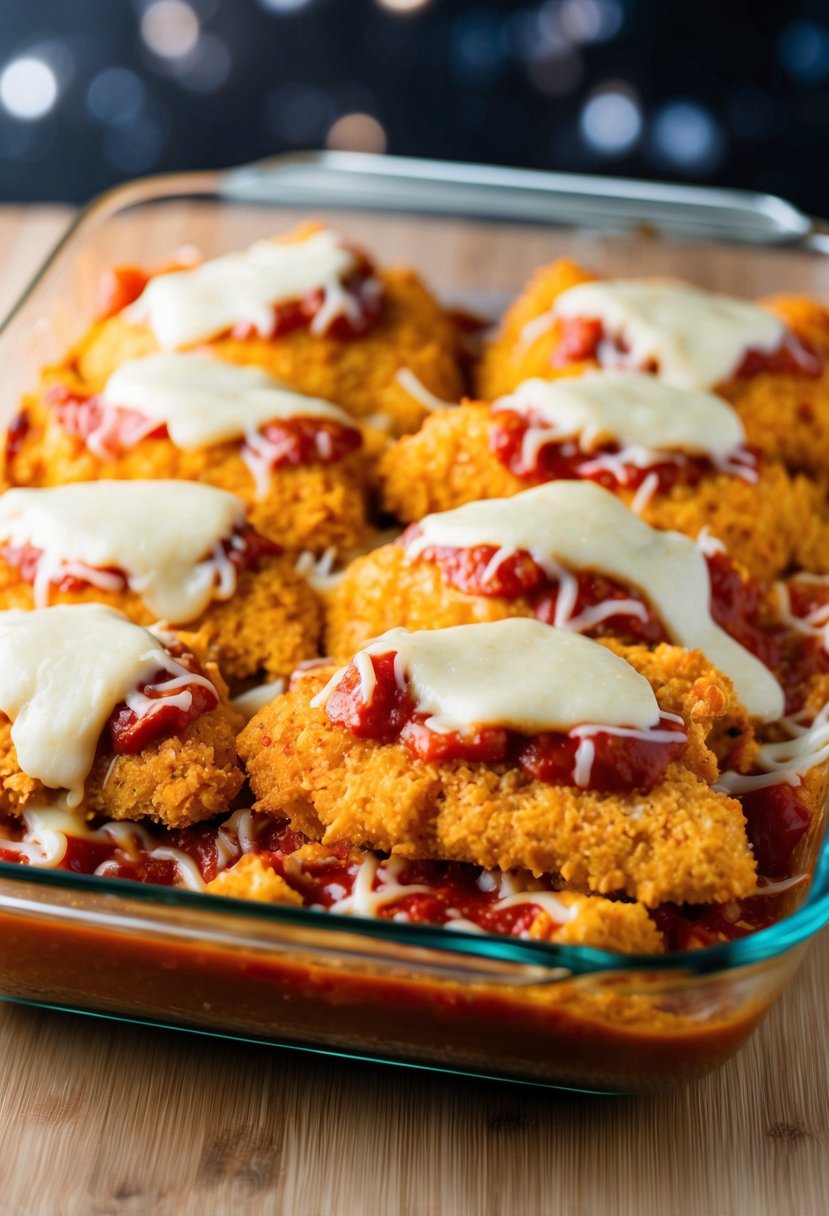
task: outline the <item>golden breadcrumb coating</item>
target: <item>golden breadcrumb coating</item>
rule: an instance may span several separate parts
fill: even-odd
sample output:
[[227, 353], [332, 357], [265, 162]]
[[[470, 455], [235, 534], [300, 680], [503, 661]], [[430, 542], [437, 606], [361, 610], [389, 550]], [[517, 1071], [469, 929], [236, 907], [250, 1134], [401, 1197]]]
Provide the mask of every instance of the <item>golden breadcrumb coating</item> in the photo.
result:
[[[428, 410], [396, 381], [398, 370], [410, 369], [430, 392], [452, 402], [463, 392], [457, 354], [457, 336], [451, 320], [412, 270], [394, 269], [379, 273], [384, 289], [384, 306], [376, 324], [362, 337], [343, 340], [312, 334], [308, 328], [300, 327], [274, 339], [220, 337], [205, 345], [217, 356], [232, 363], [256, 365], [302, 393], [332, 401], [360, 420], [380, 416], [389, 420], [391, 433], [400, 434], [417, 429]], [[94, 391], [100, 390], [111, 373], [126, 360], [155, 352], [159, 348], [148, 325], [131, 323], [123, 312], [95, 324], [77, 346], [72, 354], [79, 373]]]
[[523, 381], [535, 377], [550, 379], [563, 374], [578, 374], [590, 365], [579, 364], [563, 369], [555, 369], [551, 362], [559, 344], [560, 325], [551, 319], [551, 325], [527, 341], [524, 334], [525, 326], [550, 310], [559, 296], [578, 284], [595, 280], [597, 276], [569, 259], [562, 258], [537, 270], [504, 314], [495, 336], [485, 349], [476, 378], [477, 394], [488, 402], [508, 393]]
[[[762, 303], [780, 317], [797, 337], [813, 346], [825, 360], [819, 376], [770, 372], [729, 380], [714, 387], [715, 392], [733, 404], [745, 427], [747, 441], [773, 460], [781, 460], [790, 468], [824, 476], [829, 465], [829, 311], [808, 298], [781, 296]], [[574, 263], [564, 259], [539, 269], [505, 314], [498, 333], [484, 354], [477, 379], [478, 394], [491, 401], [532, 377], [550, 379], [563, 375], [577, 375], [597, 365], [592, 361], [557, 369], [551, 363], [559, 343], [561, 328], [555, 318], [543, 332], [526, 334], [525, 325], [550, 311], [559, 295], [573, 286], [598, 277]]]
[[[367, 499], [371, 463], [366, 452], [358, 450], [333, 463], [280, 468], [272, 472], [266, 497], [259, 499], [254, 481], [235, 443], [223, 443], [195, 450], [178, 449], [168, 438], [147, 438], [117, 457], [102, 460], [89, 451], [83, 440], [66, 432], [45, 400], [30, 396], [23, 407], [31, 428], [6, 469], [9, 484], [25, 486], [51, 486], [102, 479], [179, 479], [205, 483], [233, 493], [245, 503], [250, 524], [294, 554], [307, 549], [318, 555], [330, 547], [341, 550], [359, 544], [366, 533]], [[70, 373], [54, 367], [47, 375], [47, 383], [64, 383], [73, 389], [78, 385]]]
[[[768, 581], [794, 564], [818, 571], [829, 570], [829, 520], [824, 493], [804, 476], [790, 474], [775, 460], [762, 460], [758, 482], [753, 484], [714, 470], [694, 485], [677, 485], [665, 492], [657, 492], [639, 513], [645, 521], [655, 527], [680, 531], [695, 540], [703, 527], [724, 544], [730, 555], [753, 575]], [[480, 498], [509, 497], [530, 488], [533, 483], [516, 477], [490, 449], [489, 432], [495, 418], [487, 404], [469, 401], [456, 409], [434, 412], [417, 433], [402, 438], [388, 448], [379, 464], [383, 508], [406, 522], [418, 520], [428, 513], [449, 510]], [[627, 506], [633, 502], [635, 491], [621, 489], [613, 491]]]
[[302, 896], [291, 887], [286, 881], [255, 854], [248, 854], [241, 857], [233, 866], [219, 874], [205, 886], [205, 893], [261, 902], [302, 905]]
[[[289, 676], [301, 661], [316, 656], [323, 621], [320, 601], [303, 576], [294, 569], [293, 559], [283, 556], [263, 556], [257, 569], [247, 569], [238, 574], [235, 593], [227, 600], [214, 600], [200, 616], [189, 622], [169, 621], [170, 625], [183, 627], [195, 649], [217, 664], [225, 680], [235, 686], [260, 676], [272, 680]], [[100, 603], [121, 612], [138, 625], [149, 626], [158, 619], [137, 593], [129, 590], [113, 592], [89, 585], [74, 592], [50, 588], [50, 604]], [[21, 578], [19, 569], [0, 558], [0, 610], [15, 609], [30, 610], [35, 607], [32, 586]]]
[[[181, 734], [152, 742], [137, 755], [116, 755], [107, 749], [100, 749], [85, 783], [82, 807], [88, 813], [106, 818], [136, 820], [148, 817], [170, 828], [184, 827], [226, 812], [245, 780], [237, 762], [234, 741], [242, 719], [228, 704], [226, 687], [215, 664], [204, 663], [205, 672], [220, 694], [219, 705], [190, 722]], [[21, 771], [11, 736], [11, 721], [0, 713], [0, 810], [17, 816], [29, 805], [49, 796], [44, 784]]]
[[575, 914], [565, 925], [553, 927], [545, 913], [540, 913], [529, 930], [529, 937], [558, 944], [576, 945], [629, 954], [650, 954], [663, 953], [665, 949], [662, 935], [642, 904], [610, 900], [595, 896], [576, 895], [562, 891], [557, 897], [575, 908]]
[[662, 709], [684, 714], [690, 739], [680, 760], [671, 764], [662, 783], [649, 794], [610, 795], [538, 782], [516, 767], [459, 761], [438, 764], [415, 761], [403, 743], [381, 744], [359, 738], [309, 703], [333, 673], [330, 668], [312, 670], [296, 681], [294, 689], [263, 709], [240, 734], [238, 746], [261, 812], [288, 817], [295, 828], [327, 843], [345, 841], [410, 857], [464, 861], [500, 869], [525, 868], [536, 874], [550, 873], [575, 888], [606, 894], [623, 892], [650, 906], [668, 900], [693, 903], [725, 900], [749, 894], [755, 886], [755, 868], [746, 837], [740, 803], [709, 788], [719, 768], [705, 741], [715, 718], [723, 715], [732, 695], [714, 671], [692, 680], [691, 665], [701, 659], [665, 646], [652, 653], [619, 647], [619, 651], [650, 678]]

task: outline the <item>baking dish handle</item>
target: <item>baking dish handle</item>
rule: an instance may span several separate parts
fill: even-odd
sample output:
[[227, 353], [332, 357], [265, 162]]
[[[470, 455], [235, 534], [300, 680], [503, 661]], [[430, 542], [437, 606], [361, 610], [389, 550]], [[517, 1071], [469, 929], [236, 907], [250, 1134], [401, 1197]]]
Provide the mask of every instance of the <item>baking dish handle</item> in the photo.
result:
[[737, 190], [668, 184], [613, 178], [351, 153], [306, 152], [277, 157], [222, 173], [219, 188], [222, 197], [239, 202], [315, 207], [323, 205], [461, 216], [468, 218], [569, 225], [618, 232], [652, 229], [665, 236], [767, 245], [810, 242], [816, 223], [785, 200], [773, 195]]

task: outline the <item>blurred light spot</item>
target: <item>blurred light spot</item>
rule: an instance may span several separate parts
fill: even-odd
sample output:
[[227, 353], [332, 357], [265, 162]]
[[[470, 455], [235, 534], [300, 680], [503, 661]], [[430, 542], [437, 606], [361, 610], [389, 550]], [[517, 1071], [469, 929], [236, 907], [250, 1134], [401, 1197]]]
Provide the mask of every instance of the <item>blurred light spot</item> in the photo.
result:
[[794, 21], [783, 29], [779, 44], [779, 56], [782, 64], [789, 74], [795, 78], [807, 82], [818, 82], [826, 79], [829, 74], [829, 29], [806, 20]]
[[526, 71], [531, 84], [540, 92], [549, 96], [562, 96], [576, 88], [581, 81], [583, 73], [583, 63], [580, 55], [572, 50], [565, 53], [531, 61], [527, 66]]
[[192, 53], [185, 58], [177, 72], [178, 79], [188, 88], [197, 92], [210, 92], [221, 88], [227, 80], [231, 72], [232, 62], [230, 51], [222, 39], [212, 34], [204, 34], [198, 40]]
[[331, 127], [326, 138], [326, 146], [332, 149], [376, 153], [381, 153], [385, 151], [387, 144], [386, 134], [381, 124], [373, 116], [363, 113], [350, 113], [339, 118]]
[[499, 75], [504, 52], [500, 28], [494, 13], [486, 10], [472, 10], [461, 17], [453, 28], [452, 47], [457, 72], [462, 78], [473, 79], [478, 82]]
[[140, 24], [141, 37], [152, 52], [164, 58], [177, 58], [188, 55], [194, 48], [199, 37], [200, 27], [199, 19], [190, 5], [180, 0], [154, 0], [143, 12]]
[[642, 122], [641, 110], [633, 92], [623, 86], [607, 86], [588, 100], [581, 113], [580, 126], [582, 137], [592, 149], [602, 155], [613, 156], [624, 154], [633, 146], [641, 134]]
[[720, 163], [724, 149], [724, 139], [721, 129], [710, 112], [698, 103], [690, 100], [677, 100], [667, 104], [656, 117], [652, 131], [652, 146], [657, 159], [677, 169], [696, 174], [710, 172]]
[[583, 43], [609, 40], [618, 32], [624, 21], [624, 12], [618, 0], [564, 0], [559, 13], [559, 19], [562, 31], [573, 41]]
[[533, 61], [570, 53], [573, 41], [562, 32], [557, 19], [557, 12], [549, 10], [546, 6], [539, 10], [519, 10], [510, 14], [501, 25], [500, 38], [502, 46], [513, 57], [523, 61]]
[[144, 103], [146, 96], [146, 90], [144, 84], [137, 74], [126, 68], [114, 66], [105, 69], [94, 76], [87, 89], [86, 98], [87, 109], [93, 117], [104, 123], [111, 123], [115, 124], [127, 121], [136, 115]]
[[375, 0], [381, 7], [394, 13], [409, 13], [425, 7], [430, 3], [430, 0]]
[[284, 85], [273, 92], [266, 104], [266, 115], [269, 128], [280, 141], [297, 146], [306, 143], [319, 144], [334, 120], [336, 109], [333, 97], [316, 87], [291, 83]]
[[41, 118], [51, 110], [57, 100], [58, 86], [55, 72], [46, 62], [33, 56], [22, 56], [9, 62], [0, 75], [0, 102], [10, 114], [19, 119], [30, 120]]
[[158, 164], [165, 142], [165, 134], [162, 123], [155, 117], [149, 114], [141, 114], [126, 123], [109, 128], [104, 135], [104, 152], [109, 162], [117, 169], [132, 175], [147, 172]]
[[270, 12], [287, 14], [299, 11], [310, 4], [313, 0], [259, 0], [260, 6]]

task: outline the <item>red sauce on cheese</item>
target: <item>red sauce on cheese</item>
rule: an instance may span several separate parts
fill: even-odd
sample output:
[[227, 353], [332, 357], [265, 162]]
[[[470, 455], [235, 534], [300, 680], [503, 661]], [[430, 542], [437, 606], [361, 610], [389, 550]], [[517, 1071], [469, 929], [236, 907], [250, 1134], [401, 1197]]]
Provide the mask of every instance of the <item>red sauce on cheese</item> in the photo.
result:
[[[124, 702], [114, 708], [105, 728], [113, 753], [137, 755], [151, 742], [182, 733], [190, 723], [217, 706], [218, 697], [214, 689], [195, 683], [184, 686], [175, 682], [180, 678], [160, 668], [136, 690], [154, 702], [153, 706], [141, 714], [137, 713]], [[180, 665], [195, 676], [204, 676], [204, 671], [196, 658], [182, 647], [166, 646], [168, 651]], [[190, 704], [184, 707], [170, 703], [171, 699], [186, 691], [190, 693]]]
[[[373, 263], [362, 251], [350, 248], [356, 262], [350, 273], [341, 280], [341, 289], [350, 296], [351, 306], [332, 318], [325, 330], [325, 336], [338, 340], [350, 340], [361, 336], [372, 328], [382, 311], [382, 286], [376, 275]], [[99, 316], [104, 319], [120, 312], [138, 299], [152, 278], [161, 273], [166, 274], [193, 267], [194, 263], [185, 265], [174, 263], [160, 271], [150, 272], [133, 265], [117, 266], [107, 271], [102, 278], [99, 290]], [[273, 306], [273, 325], [267, 337], [274, 338], [282, 337], [296, 329], [309, 327], [325, 304], [325, 291], [319, 288], [298, 298], [281, 302]], [[244, 323], [232, 329], [229, 334], [233, 339], [242, 340], [258, 335], [254, 326]]]
[[[374, 326], [382, 310], [382, 287], [369, 260], [362, 253], [355, 253], [359, 264], [342, 282], [342, 288], [351, 298], [351, 307], [332, 317], [321, 336], [341, 341], [353, 340], [364, 335]], [[279, 338], [298, 329], [310, 327], [325, 303], [325, 290], [317, 289], [298, 299], [280, 302], [273, 307], [273, 326], [268, 337]], [[230, 337], [243, 340], [256, 336], [256, 328], [243, 322], [233, 328]]]
[[[594, 361], [605, 367], [617, 367], [625, 364], [629, 349], [622, 338], [607, 333], [600, 318], [559, 318], [559, 339], [551, 359], [552, 365], [558, 369], [585, 362]], [[730, 379], [747, 379], [762, 373], [816, 377], [823, 373], [824, 357], [809, 343], [791, 333], [787, 333], [779, 348], [769, 351], [748, 348]], [[650, 373], [658, 373], [659, 369], [655, 361], [651, 361], [635, 370]]]
[[[48, 391], [46, 399], [63, 431], [87, 443], [91, 435], [104, 429], [105, 438], [98, 440], [106, 455], [114, 459], [146, 439], [169, 439], [168, 427], [162, 423], [147, 432], [144, 428], [148, 420], [138, 411], [105, 405], [98, 395], [84, 397], [74, 393], [65, 386], [56, 386]], [[275, 449], [267, 457], [272, 468], [294, 467], [302, 465], [335, 463], [362, 446], [362, 435], [358, 428], [327, 419], [308, 416], [274, 421], [261, 428], [261, 434]]]
[[[501, 763], [519, 767], [535, 779], [558, 785], [576, 786], [575, 769], [580, 740], [576, 734], [551, 731], [528, 736], [504, 727], [472, 727], [468, 733], [439, 733], [429, 728], [423, 715], [418, 714], [408, 687], [399, 685], [394, 672], [395, 653], [369, 656], [377, 680], [369, 701], [363, 700], [359, 671], [351, 663], [326, 703], [327, 717], [361, 737], [384, 743], [402, 741], [420, 761], [436, 763], [462, 759], [470, 762]], [[676, 743], [619, 737], [610, 731], [597, 731], [590, 739], [594, 754], [588, 777], [581, 788], [607, 792], [649, 791], [660, 783], [670, 762], [681, 754], [687, 741], [683, 726], [663, 716], [655, 730], [676, 734]]]
[[[512, 600], [525, 597], [537, 619], [553, 625], [560, 591], [559, 581], [545, 573], [528, 552], [518, 551], [486, 573], [498, 551], [495, 545], [480, 545], [464, 549], [434, 546], [423, 550], [416, 559], [436, 563], [447, 583], [466, 594]], [[770, 667], [779, 667], [781, 656], [779, 639], [761, 626], [763, 587], [757, 580], [742, 577], [726, 554], [718, 553], [706, 557], [711, 583], [711, 612], [714, 619], [723, 629]], [[652, 608], [637, 590], [594, 572], [571, 572], [578, 589], [572, 617], [606, 600], [634, 600], [642, 606], [642, 615], [621, 611], [606, 618], [583, 632], [590, 637], [612, 636], [648, 646], [671, 640]], [[404, 548], [420, 534], [420, 525], [410, 526], [398, 540]]]
[[[248, 524], [234, 531], [231, 537], [221, 541], [224, 554], [240, 573], [249, 569], [257, 570], [267, 556], [277, 556], [283, 552], [281, 546], [263, 536]], [[31, 584], [35, 582], [44, 551], [27, 543], [22, 546], [0, 545], [0, 557], [11, 566], [16, 568], [22, 581]], [[82, 591], [94, 584], [77, 573], [59, 572], [52, 578], [51, 583], [58, 591], [71, 594]], [[121, 584], [118, 590], [126, 589], [128, 582], [125, 572], [116, 566], [93, 568], [101, 573], [119, 579]]]
[[5, 461], [8, 466], [13, 462], [20, 452], [26, 440], [31, 429], [31, 423], [27, 411], [22, 411], [14, 417], [7, 430], [5, 437]]
[[[615, 465], [611, 468], [597, 467], [597, 461], [601, 456], [616, 455], [622, 450], [617, 443], [602, 443], [589, 453], [582, 451], [575, 440], [566, 441], [552, 440], [539, 446], [532, 462], [527, 464], [523, 452], [524, 439], [528, 430], [545, 424], [528, 415], [507, 409], [500, 409], [494, 412], [489, 432], [489, 448], [500, 462], [515, 476], [530, 484], [538, 484], [554, 480], [591, 480], [614, 492], [622, 489], [635, 491], [653, 474], [656, 478], [654, 493], [665, 494], [678, 485], [696, 486], [703, 477], [718, 471], [708, 458], [675, 453], [668, 459], [644, 466], [629, 464]], [[756, 449], [744, 448], [747, 467], [759, 469], [760, 457]]]

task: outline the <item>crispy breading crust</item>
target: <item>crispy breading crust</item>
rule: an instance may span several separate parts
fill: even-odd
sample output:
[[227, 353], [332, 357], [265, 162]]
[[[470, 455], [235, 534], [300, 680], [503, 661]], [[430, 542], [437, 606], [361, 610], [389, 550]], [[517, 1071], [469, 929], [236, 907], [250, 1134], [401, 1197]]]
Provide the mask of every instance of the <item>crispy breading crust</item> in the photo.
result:
[[[221, 696], [218, 707], [192, 721], [181, 735], [153, 742], [137, 755], [115, 755], [106, 749], [99, 752], [85, 783], [83, 807], [88, 813], [111, 819], [139, 820], [146, 817], [175, 829], [225, 813], [244, 781], [235, 752], [235, 736], [243, 719], [228, 704], [226, 687], [215, 664], [204, 663], [205, 671]], [[42, 783], [21, 771], [11, 736], [11, 722], [0, 713], [0, 810], [17, 816], [31, 803], [50, 795]]]
[[[751, 377], [730, 380], [715, 387], [715, 391], [733, 405], [741, 417], [748, 442], [773, 460], [781, 460], [790, 468], [824, 476], [829, 463], [829, 357], [819, 377], [764, 372]], [[598, 277], [565, 259], [539, 269], [505, 314], [498, 334], [485, 353], [478, 373], [478, 394], [489, 401], [506, 393], [525, 380], [536, 376], [547, 379], [562, 375], [578, 375], [596, 364], [583, 362], [558, 371], [552, 365], [552, 356], [559, 343], [560, 327], [553, 319], [549, 328], [529, 342], [521, 337], [526, 324], [550, 310], [560, 294], [575, 285]], [[829, 311], [807, 298], [781, 296], [763, 302], [786, 322], [796, 337], [806, 340], [826, 355], [829, 351]]]
[[[656, 493], [640, 513], [646, 522], [658, 528], [678, 530], [695, 540], [703, 526], [725, 545], [731, 556], [755, 576], [769, 581], [794, 564], [818, 571], [829, 570], [829, 526], [824, 492], [802, 476], [792, 476], [776, 461], [764, 460], [756, 484], [714, 471], [692, 486], [677, 485], [666, 493]], [[379, 469], [383, 507], [407, 523], [432, 512], [449, 510], [480, 498], [509, 497], [528, 489], [531, 484], [513, 475], [489, 449], [489, 431], [494, 418], [486, 404], [469, 401], [456, 409], [432, 413], [418, 433], [402, 438], [389, 447], [381, 459]], [[630, 506], [635, 492], [619, 490], [616, 495]]]
[[609, 796], [535, 781], [517, 768], [458, 761], [439, 765], [417, 762], [402, 743], [383, 745], [361, 739], [330, 721], [323, 710], [310, 707], [310, 700], [331, 675], [331, 668], [309, 671], [290, 692], [263, 709], [241, 733], [238, 743], [260, 811], [288, 817], [295, 828], [325, 842], [346, 841], [411, 857], [466, 861], [492, 868], [522, 868], [555, 875], [572, 887], [604, 894], [623, 892], [650, 906], [669, 900], [694, 903], [726, 900], [751, 893], [756, 879], [739, 802], [708, 788], [717, 771], [717, 760], [704, 744], [714, 716], [722, 713], [730, 696], [713, 674], [689, 683], [691, 656], [679, 651], [679, 673], [673, 670], [675, 648], [664, 647], [653, 653], [619, 648], [637, 667], [643, 662], [664, 710], [684, 709], [690, 740], [680, 761], [670, 765], [663, 783], [649, 795]]
[[[366, 335], [355, 339], [339, 340], [315, 335], [301, 327], [275, 339], [249, 338], [242, 340], [223, 337], [206, 344], [214, 354], [232, 363], [254, 364], [303, 393], [334, 402], [359, 419], [383, 414], [390, 420], [392, 433], [401, 434], [417, 429], [428, 410], [397, 383], [396, 373], [408, 367], [432, 393], [446, 400], [457, 400], [463, 388], [457, 355], [457, 336], [452, 322], [415, 273], [407, 269], [392, 269], [378, 274], [384, 286], [384, 306], [379, 320]], [[99, 390], [113, 370], [126, 360], [155, 352], [158, 347], [148, 326], [131, 324], [123, 312], [94, 325], [74, 350], [73, 357], [80, 375], [95, 390]]]
[[256, 854], [248, 854], [243, 856], [230, 868], [222, 872], [205, 886], [205, 893], [261, 902], [302, 905], [302, 896], [291, 887], [282, 876], [269, 867]]
[[[322, 623], [321, 603], [305, 579], [295, 571], [293, 561], [285, 556], [263, 557], [257, 570], [242, 570], [233, 596], [227, 600], [214, 600], [200, 617], [187, 623], [171, 621], [169, 625], [182, 625], [196, 650], [218, 665], [225, 680], [234, 685], [263, 675], [269, 680], [289, 676], [301, 661], [317, 655]], [[158, 620], [134, 591], [110, 592], [90, 586], [72, 593], [51, 588], [50, 604], [100, 603], [121, 612], [136, 623], [147, 627]], [[0, 558], [0, 610], [15, 609], [32, 610], [34, 605], [32, 586], [21, 579], [18, 569]]]
[[[234, 442], [191, 451], [179, 450], [169, 439], [146, 439], [117, 458], [103, 461], [92, 454], [81, 440], [62, 429], [49, 406], [35, 396], [25, 402], [25, 412], [31, 428], [14, 459], [8, 463], [6, 471], [9, 484], [28, 486], [51, 486], [102, 479], [180, 479], [206, 483], [237, 495], [246, 505], [249, 521], [255, 528], [293, 553], [307, 550], [320, 554], [331, 546], [339, 550], [358, 545], [367, 533], [367, 501], [371, 459], [361, 449], [332, 464], [313, 464], [278, 469], [271, 475], [267, 497], [257, 499], [255, 483]], [[74, 383], [71, 373], [55, 368], [48, 373], [47, 383]]]

